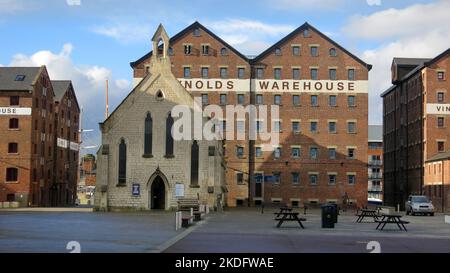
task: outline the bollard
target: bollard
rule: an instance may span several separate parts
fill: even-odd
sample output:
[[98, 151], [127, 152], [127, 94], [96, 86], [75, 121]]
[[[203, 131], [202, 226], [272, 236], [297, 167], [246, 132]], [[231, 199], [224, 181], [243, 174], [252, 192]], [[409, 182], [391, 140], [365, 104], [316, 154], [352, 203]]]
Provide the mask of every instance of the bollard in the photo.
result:
[[193, 208], [190, 208], [190, 215], [191, 217], [189, 221], [191, 225], [193, 222], [193, 216], [194, 218]]
[[177, 231], [179, 228], [179, 217], [178, 216], [179, 212], [176, 212], [175, 215], [175, 230]]
[[206, 214], [209, 214], [209, 207], [210, 206], [206, 205]]

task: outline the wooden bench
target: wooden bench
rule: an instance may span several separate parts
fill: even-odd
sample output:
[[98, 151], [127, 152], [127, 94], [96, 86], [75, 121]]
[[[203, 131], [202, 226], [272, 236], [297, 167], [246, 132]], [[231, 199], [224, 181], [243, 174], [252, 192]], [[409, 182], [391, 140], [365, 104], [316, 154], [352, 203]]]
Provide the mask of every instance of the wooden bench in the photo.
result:
[[198, 199], [192, 198], [181, 198], [183, 199], [178, 199], [177, 204], [178, 202], [178, 211], [190, 211], [191, 207], [194, 211], [195, 212], [200, 210], [200, 204]]

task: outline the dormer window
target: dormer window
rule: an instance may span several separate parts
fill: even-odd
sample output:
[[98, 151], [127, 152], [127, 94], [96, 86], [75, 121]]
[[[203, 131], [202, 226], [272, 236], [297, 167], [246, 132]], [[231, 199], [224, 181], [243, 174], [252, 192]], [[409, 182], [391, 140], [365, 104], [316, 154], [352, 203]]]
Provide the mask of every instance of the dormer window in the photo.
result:
[[193, 32], [193, 35], [197, 37], [200, 36], [200, 29], [199, 28], [195, 28]]
[[15, 81], [24, 81], [24, 80], [26, 76], [24, 75], [17, 75], [15, 79]]
[[281, 54], [281, 49], [280, 48], [276, 48], [275, 51], [275, 55], [280, 56]]

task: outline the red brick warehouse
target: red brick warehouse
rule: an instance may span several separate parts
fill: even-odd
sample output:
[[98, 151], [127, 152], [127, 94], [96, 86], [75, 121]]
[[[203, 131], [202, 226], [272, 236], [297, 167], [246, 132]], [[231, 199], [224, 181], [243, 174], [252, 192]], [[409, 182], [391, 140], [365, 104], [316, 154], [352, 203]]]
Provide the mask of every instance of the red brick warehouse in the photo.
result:
[[0, 202], [18, 202], [20, 206], [62, 206], [74, 204], [76, 190], [78, 159], [78, 127], [79, 107], [70, 81], [54, 82], [50, 80], [46, 67], [0, 67], [0, 130], [2, 138], [0, 145]]
[[[232, 207], [246, 204], [257, 205], [263, 201], [288, 204], [341, 202], [346, 192], [351, 201], [360, 205], [367, 204], [368, 96], [368, 73], [371, 67], [318, 30], [306, 23], [254, 58], [250, 58], [239, 52], [201, 24], [195, 22], [171, 38], [169, 50], [172, 63], [172, 71], [184, 86], [196, 97], [201, 97], [204, 106], [209, 104], [226, 105], [278, 105], [280, 109], [280, 118], [269, 118], [268, 130], [279, 132], [280, 144], [273, 152], [262, 151], [260, 141], [228, 139], [224, 142], [227, 171], [227, 205]], [[151, 52], [131, 64], [134, 71], [135, 85], [149, 72]], [[235, 132], [249, 127], [249, 119], [234, 117]], [[274, 182], [261, 185], [262, 175], [271, 177]], [[221, 122], [224, 131], [231, 122], [225, 119]]]

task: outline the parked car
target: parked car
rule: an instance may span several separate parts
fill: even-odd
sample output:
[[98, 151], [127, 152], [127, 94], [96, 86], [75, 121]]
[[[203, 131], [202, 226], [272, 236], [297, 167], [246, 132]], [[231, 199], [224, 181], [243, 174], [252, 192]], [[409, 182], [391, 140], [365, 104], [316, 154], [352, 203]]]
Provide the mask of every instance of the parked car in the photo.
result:
[[434, 216], [434, 211], [435, 211], [434, 207], [432, 203], [428, 198], [427, 196], [413, 195], [409, 197], [405, 207], [406, 209], [406, 213], [407, 215], [411, 214], [412, 215], [421, 214]]

